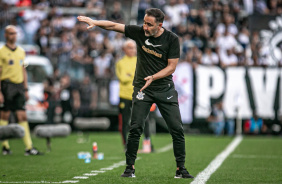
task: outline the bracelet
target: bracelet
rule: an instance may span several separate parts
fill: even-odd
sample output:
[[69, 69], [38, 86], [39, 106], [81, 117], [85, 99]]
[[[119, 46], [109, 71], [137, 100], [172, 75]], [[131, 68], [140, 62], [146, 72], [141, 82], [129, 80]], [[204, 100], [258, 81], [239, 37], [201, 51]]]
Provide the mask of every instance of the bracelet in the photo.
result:
[[28, 88], [25, 88], [24, 91], [28, 91]]
[[154, 81], [154, 76], [152, 74], [152, 81]]

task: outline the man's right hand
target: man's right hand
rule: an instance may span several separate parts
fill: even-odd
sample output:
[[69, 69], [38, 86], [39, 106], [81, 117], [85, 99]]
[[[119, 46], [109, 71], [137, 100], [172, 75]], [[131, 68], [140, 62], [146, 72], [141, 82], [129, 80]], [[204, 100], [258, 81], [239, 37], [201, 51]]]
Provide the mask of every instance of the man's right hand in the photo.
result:
[[4, 102], [4, 98], [2, 92], [0, 92], [0, 104], [3, 104]]
[[96, 26], [94, 23], [94, 22], [91, 18], [84, 16], [78, 16], [77, 18], [80, 22], [84, 22], [88, 24], [89, 26], [88, 25], [87, 29], [90, 29]]

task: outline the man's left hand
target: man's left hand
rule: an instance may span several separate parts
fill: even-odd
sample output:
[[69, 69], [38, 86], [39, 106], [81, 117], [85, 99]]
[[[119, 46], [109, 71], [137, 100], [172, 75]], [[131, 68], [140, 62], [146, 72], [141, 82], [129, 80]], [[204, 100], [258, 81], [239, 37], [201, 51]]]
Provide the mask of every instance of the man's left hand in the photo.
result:
[[154, 78], [152, 77], [154, 76], [149, 76], [143, 79], [147, 81], [146, 82], [144, 86], [142, 87], [140, 91], [142, 91], [148, 87], [152, 82]]

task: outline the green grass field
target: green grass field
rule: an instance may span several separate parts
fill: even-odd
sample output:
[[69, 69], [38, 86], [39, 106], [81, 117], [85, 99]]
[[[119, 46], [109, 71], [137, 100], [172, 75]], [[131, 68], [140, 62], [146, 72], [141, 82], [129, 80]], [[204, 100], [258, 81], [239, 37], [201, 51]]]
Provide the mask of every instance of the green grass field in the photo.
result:
[[[83, 184], [90, 183], [159, 183], [163, 184], [180, 183], [189, 183], [193, 180], [173, 179], [176, 168], [172, 148], [164, 152], [158, 152], [150, 154], [138, 154], [140, 159], [136, 161], [136, 178], [122, 178], [120, 177], [125, 167], [122, 162], [125, 158], [119, 133], [91, 133], [89, 137], [89, 141], [84, 143], [76, 143], [81, 136], [73, 134], [67, 138], [60, 138], [52, 139], [52, 151], [42, 156], [24, 156], [24, 147], [21, 140], [11, 140], [10, 143], [13, 153], [11, 156], [0, 156], [0, 183], [63, 183], [67, 181], [76, 181]], [[210, 178], [207, 183], [275, 183], [282, 183], [282, 139], [278, 137], [244, 137], [243, 140], [233, 153], [231, 153], [215, 173]], [[186, 166], [190, 173], [195, 176], [201, 171], [205, 169], [214, 158], [232, 141], [233, 137], [193, 136], [186, 135], [186, 149], [187, 155]], [[87, 164], [84, 161], [77, 158], [77, 153], [81, 151], [91, 151], [92, 144], [95, 140], [98, 144], [99, 151], [104, 153], [104, 160], [92, 160], [92, 162]], [[156, 151], [171, 144], [171, 139], [169, 134], [158, 134], [152, 138]], [[46, 150], [46, 143], [44, 139], [33, 138], [34, 144], [37, 148], [43, 151]], [[107, 168], [118, 162], [121, 166], [108, 170]], [[95, 172], [90, 171], [101, 171], [102, 168], [106, 168], [104, 173], [99, 173], [94, 176]], [[73, 179], [77, 176], [89, 177], [86, 179]]]

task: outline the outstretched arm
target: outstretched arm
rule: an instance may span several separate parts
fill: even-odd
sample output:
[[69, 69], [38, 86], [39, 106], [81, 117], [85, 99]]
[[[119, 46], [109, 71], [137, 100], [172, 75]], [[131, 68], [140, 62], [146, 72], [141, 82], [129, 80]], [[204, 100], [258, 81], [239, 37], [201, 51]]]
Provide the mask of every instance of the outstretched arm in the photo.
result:
[[101, 27], [102, 29], [115, 31], [117, 32], [124, 33], [125, 31], [125, 26], [124, 24], [116, 23], [111, 21], [101, 20], [94, 20], [88, 17], [84, 16], [78, 16], [77, 18], [80, 22], [84, 22], [88, 24], [89, 26], [88, 25], [87, 29], [90, 29], [96, 26]]

